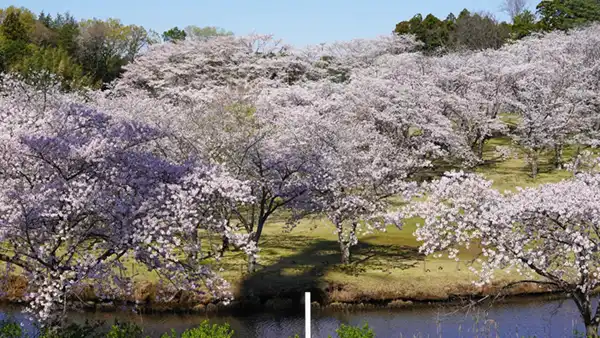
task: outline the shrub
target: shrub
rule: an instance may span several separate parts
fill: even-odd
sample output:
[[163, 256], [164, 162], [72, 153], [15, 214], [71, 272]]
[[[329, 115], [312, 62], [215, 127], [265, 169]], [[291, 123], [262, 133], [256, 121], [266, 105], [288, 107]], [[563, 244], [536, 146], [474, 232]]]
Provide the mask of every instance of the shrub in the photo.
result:
[[137, 325], [133, 323], [121, 323], [117, 322], [111, 327], [110, 331], [106, 334], [106, 338], [143, 338], [143, 329]]
[[41, 329], [40, 338], [105, 338], [105, 331], [99, 331], [104, 323], [100, 321], [96, 322], [91, 322], [87, 321], [83, 324], [72, 323], [67, 326], [57, 328]]
[[[342, 324], [336, 331], [339, 338], [374, 338], [375, 336], [373, 332], [369, 327], [366, 322], [362, 328], [358, 327], [349, 326]], [[330, 335], [329, 338], [333, 338]]]
[[[181, 334], [180, 338], [230, 338], [233, 336], [234, 332], [227, 323], [222, 325], [214, 324], [211, 326], [207, 321], [203, 321], [199, 327], [186, 330]], [[178, 338], [176, 333], [173, 329], [170, 334], [165, 333], [160, 338]]]
[[0, 338], [19, 338], [21, 337], [23, 333], [20, 325], [14, 321], [9, 319], [10, 320], [4, 320], [0, 321]]

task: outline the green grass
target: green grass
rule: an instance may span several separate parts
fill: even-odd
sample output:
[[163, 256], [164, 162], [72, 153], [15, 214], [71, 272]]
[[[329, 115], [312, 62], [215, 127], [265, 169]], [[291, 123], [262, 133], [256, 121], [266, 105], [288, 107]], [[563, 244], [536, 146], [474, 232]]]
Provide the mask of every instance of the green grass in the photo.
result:
[[[260, 245], [260, 271], [250, 275], [245, 272], [245, 259], [242, 253], [229, 253], [222, 263], [226, 275], [236, 286], [238, 295], [255, 294], [277, 295], [314, 288], [326, 289], [331, 301], [346, 301], [390, 299], [442, 300], [457, 295], [471, 295], [496, 291], [498, 287], [476, 288], [471, 284], [475, 277], [466, 267], [479, 251], [476, 247], [461, 253], [459, 262], [445, 258], [425, 257], [418, 252], [419, 244], [413, 235], [416, 228], [416, 220], [409, 221], [401, 230], [391, 226], [386, 232], [379, 232], [359, 237], [360, 244], [353, 248], [353, 263], [346, 267], [338, 265], [340, 253], [333, 227], [326, 219], [303, 220], [290, 234], [282, 230], [283, 223], [276, 219], [266, 226]], [[474, 170], [494, 182], [493, 187], [501, 191], [514, 190], [517, 186], [524, 187], [559, 181], [572, 176], [569, 172], [554, 169], [551, 162], [552, 154], [548, 153], [541, 159], [539, 176], [534, 180], [530, 176], [528, 167], [522, 157], [499, 162], [489, 162]], [[489, 140], [486, 144], [484, 159], [491, 159], [496, 145], [511, 145], [506, 138]], [[498, 275], [497, 286], [519, 279], [518, 275], [501, 271]], [[521, 287], [513, 292], [539, 292], [539, 288], [530, 285]], [[574, 149], [564, 149], [565, 160], [570, 157]]]
[[[500, 191], [514, 191], [516, 187], [530, 187], [546, 183], [555, 183], [572, 176], [572, 174], [564, 170], [556, 170], [552, 162], [552, 155], [550, 152], [543, 154], [540, 160], [539, 167], [539, 173], [534, 180], [530, 175], [530, 169], [523, 159], [523, 153], [517, 151], [519, 157], [497, 162], [491, 161], [476, 168], [475, 172], [479, 173], [494, 182], [493, 187]], [[497, 138], [488, 141], [485, 145], [483, 159], [491, 159], [495, 157], [494, 152], [496, 146], [511, 146], [509, 138]], [[563, 156], [565, 160], [571, 158], [575, 150], [573, 147], [566, 147], [563, 152]]]

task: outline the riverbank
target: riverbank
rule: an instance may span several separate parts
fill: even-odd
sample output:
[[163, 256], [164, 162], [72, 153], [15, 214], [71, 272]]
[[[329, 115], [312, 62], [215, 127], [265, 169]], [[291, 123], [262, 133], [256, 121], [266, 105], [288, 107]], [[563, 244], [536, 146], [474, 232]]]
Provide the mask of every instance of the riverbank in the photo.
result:
[[[179, 292], [168, 299], [158, 301], [152, 298], [135, 298], [144, 295], [138, 288], [133, 298], [123, 299], [101, 300], [88, 294], [78, 294], [79, 307], [73, 307], [88, 312], [124, 312], [153, 313], [217, 314], [226, 315], [255, 311], [262, 312], [302, 312], [304, 308], [304, 290], [291, 291], [275, 295], [241, 296], [232, 301], [227, 303], [208, 298], [202, 299], [194, 298]], [[481, 288], [476, 292], [472, 292], [450, 295], [444, 298], [413, 298], [379, 299], [361, 298], [340, 300], [335, 298], [335, 294], [323, 289], [311, 289], [312, 308], [316, 310], [331, 311], [352, 311], [410, 309], [415, 309], [431, 307], [467, 307], [479, 304], [520, 301], [524, 299], [543, 300], [567, 299], [567, 295], [532, 283], [526, 283], [510, 289], [503, 289], [504, 285], [498, 284]], [[12, 288], [9, 296], [2, 297], [2, 302], [6, 305], [26, 305], [21, 296], [15, 297], [17, 290]], [[22, 278], [18, 277], [13, 279], [21, 288]], [[156, 287], [147, 284], [146, 287]]]
[[[474, 307], [452, 307], [448, 303], [414, 304], [408, 308], [393, 309], [380, 307], [376, 308], [346, 309], [342, 310], [315, 308], [312, 313], [312, 338], [326, 338], [330, 335], [335, 336], [335, 330], [343, 324], [360, 327], [367, 323], [372, 327], [376, 337], [486, 337], [494, 336], [505, 337], [544, 337], [548, 336], [567, 337], [578, 337], [574, 332], [583, 330], [579, 313], [574, 303], [554, 296], [523, 296], [501, 299], [492, 304], [484, 303]], [[78, 324], [103, 322], [107, 328], [116, 323], [132, 323], [144, 329], [144, 336], [160, 338], [163, 333], [175, 329], [178, 333], [196, 327], [206, 319], [212, 324], [229, 324], [235, 333], [232, 337], [255, 338], [274, 338], [302, 336], [304, 325], [304, 312], [276, 311], [247, 311], [228, 314], [223, 312], [205, 313], [149, 313], [139, 314], [130, 310], [114, 312], [82, 312], [70, 311], [69, 319]], [[27, 315], [22, 313], [23, 306], [12, 306], [0, 305], [0, 317], [13, 319], [25, 329], [35, 329]]]
[[[99, 299], [90, 287], [85, 289], [76, 296], [82, 301], [83, 309], [91, 311], [112, 311], [134, 307], [140, 312], [227, 313], [242, 311], [263, 311], [302, 310], [304, 292], [311, 291], [314, 308], [340, 310], [362, 310], [378, 308], [403, 308], [445, 304], [450, 305], [469, 304], [483, 297], [533, 295], [549, 295], [553, 291], [532, 283], [520, 284], [505, 290], [504, 286], [519, 279], [518, 274], [502, 272], [505, 276], [492, 285], [477, 287], [471, 282], [476, 278], [467, 268], [478, 249], [461, 254], [459, 262], [443, 258], [435, 259], [418, 254], [418, 245], [412, 235], [416, 225], [413, 221], [401, 230], [390, 228], [387, 233], [380, 233], [361, 238], [361, 242], [354, 248], [353, 263], [347, 266], [334, 263], [340, 259], [336, 241], [327, 234], [328, 225], [323, 224], [317, 229], [311, 229], [309, 222], [305, 222], [290, 234], [278, 234], [271, 228], [264, 237], [260, 269], [252, 274], [246, 274], [243, 253], [228, 253], [217, 267], [224, 269], [224, 276], [231, 282], [235, 300], [229, 304], [222, 303], [208, 296], [198, 297], [185, 292], [170, 294], [162, 289], [151, 272], [136, 270], [134, 294], [127, 298]], [[6, 284], [4, 300], [20, 303], [26, 290], [26, 280], [19, 276], [12, 276]]]
[[[304, 308], [304, 291], [290, 292], [284, 294], [274, 295], [263, 295], [252, 297], [240, 297], [229, 303], [206, 299], [198, 299], [188, 298], [184, 295], [175, 295], [170, 300], [156, 301], [149, 299], [115, 299], [102, 301], [94, 297], [80, 298], [79, 309], [85, 312], [135, 312], [143, 314], [199, 314], [232, 315], [243, 313], [262, 312], [272, 312], [301, 313]], [[311, 290], [312, 309], [330, 312], [336, 312], [380, 310], [418, 309], [427, 308], [458, 308], [493, 303], [502, 303], [521, 302], [525, 300], [544, 301], [569, 298], [564, 293], [558, 292], [529, 283], [520, 285], [519, 287], [503, 290], [501, 285], [482, 288], [477, 292], [453, 294], [445, 298], [415, 298], [373, 299], [365, 298], [349, 300], [343, 300], [335, 299], [335, 294], [327, 294], [327, 290]], [[2, 298], [4, 305], [25, 305], [21, 298]], [[138, 291], [135, 296], [143, 295]], [[78, 297], [87, 297], [83, 294]]]

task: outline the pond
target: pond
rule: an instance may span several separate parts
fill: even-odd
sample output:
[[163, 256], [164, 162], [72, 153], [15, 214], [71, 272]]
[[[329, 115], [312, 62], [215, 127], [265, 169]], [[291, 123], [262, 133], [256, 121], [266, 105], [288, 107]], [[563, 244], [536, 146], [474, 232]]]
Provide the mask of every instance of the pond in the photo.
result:
[[[391, 310], [377, 310], [346, 312], [318, 310], [313, 310], [312, 337], [317, 338], [326, 337], [330, 334], [336, 338], [335, 330], [340, 324], [361, 325], [366, 321], [378, 337], [388, 338], [395, 337], [572, 337], [575, 330], [582, 332], [584, 329], [575, 305], [571, 299], [554, 299], [535, 297], [523, 297], [496, 303], [492, 306], [482, 305], [468, 309], [436, 305], [420, 306], [405, 309]], [[86, 312], [69, 314], [71, 319], [82, 322], [86, 320], [105, 320], [110, 322], [116, 319], [123, 321], [133, 321], [144, 328], [146, 334], [157, 337], [173, 328], [179, 332], [197, 325], [207, 318], [213, 323], [229, 323], [236, 333], [234, 337], [255, 338], [287, 338], [297, 333], [303, 336], [304, 326], [303, 313], [254, 313], [231, 316], [188, 314], [149, 314], [139, 315], [132, 312]], [[19, 307], [6, 305], [1, 308], [3, 317], [10, 316], [23, 323], [28, 331], [33, 327]]]

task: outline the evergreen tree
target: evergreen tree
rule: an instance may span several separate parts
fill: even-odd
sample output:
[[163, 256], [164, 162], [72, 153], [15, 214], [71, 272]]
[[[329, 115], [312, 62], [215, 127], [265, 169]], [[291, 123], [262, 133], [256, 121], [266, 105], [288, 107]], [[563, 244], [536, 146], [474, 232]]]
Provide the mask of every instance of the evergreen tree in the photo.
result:
[[542, 29], [547, 31], [558, 30], [567, 30], [589, 22], [600, 21], [600, 1], [596, 0], [542, 0], [537, 6], [537, 11], [540, 18], [540, 25]]
[[1, 32], [4, 37], [8, 40], [19, 42], [27, 43], [29, 39], [27, 29], [21, 21], [18, 12], [14, 11], [10, 11], [5, 18], [2, 23], [1, 28]]
[[187, 33], [183, 30], [179, 29], [177, 26], [166, 31], [162, 34], [163, 40], [166, 42], [174, 42], [182, 40], [185, 40]]
[[28, 41], [29, 39], [27, 30], [19, 17], [19, 13], [16, 11], [10, 11], [5, 18], [0, 26], [0, 72], [7, 72], [13, 64], [28, 54]]
[[539, 26], [536, 20], [534, 13], [528, 10], [521, 13], [516, 15], [513, 19], [513, 25], [511, 26], [512, 36], [513, 39], [520, 39], [531, 34], [532, 32], [537, 31]]

